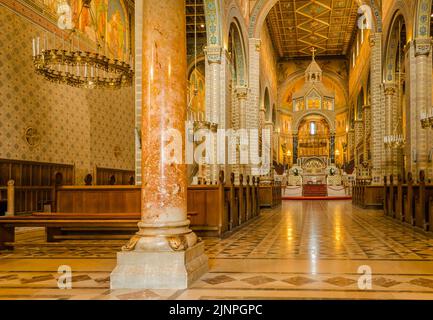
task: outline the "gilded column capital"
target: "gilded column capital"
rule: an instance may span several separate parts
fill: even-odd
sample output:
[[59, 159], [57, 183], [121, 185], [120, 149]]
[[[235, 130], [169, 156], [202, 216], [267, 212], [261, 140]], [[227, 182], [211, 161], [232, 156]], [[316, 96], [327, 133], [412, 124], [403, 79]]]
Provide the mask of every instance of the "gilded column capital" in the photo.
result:
[[236, 87], [236, 92], [235, 90], [238, 99], [247, 99], [248, 94], [249, 90], [248, 87], [242, 86], [238, 86], [240, 87]]
[[394, 95], [396, 91], [395, 88], [394, 84], [385, 84], [384, 87], [384, 93], [386, 96], [390, 96]]
[[250, 40], [254, 45], [257, 52], [260, 52], [261, 46], [261, 39], [257, 38], [250, 38]]
[[222, 50], [222, 46], [212, 45], [210, 46], [206, 46], [204, 50], [206, 56], [209, 63], [221, 63]]
[[428, 55], [430, 54], [432, 44], [432, 40], [431, 37], [426, 37], [428, 38], [419, 38], [415, 39], [415, 56]]

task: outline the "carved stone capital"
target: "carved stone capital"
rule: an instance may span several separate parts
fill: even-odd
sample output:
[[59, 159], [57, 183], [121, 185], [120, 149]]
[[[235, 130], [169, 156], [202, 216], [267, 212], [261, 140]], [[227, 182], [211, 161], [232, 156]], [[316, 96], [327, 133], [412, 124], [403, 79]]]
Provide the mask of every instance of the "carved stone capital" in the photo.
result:
[[428, 55], [430, 54], [432, 44], [430, 43], [432, 42], [430, 37], [426, 38], [421, 38], [415, 39], [415, 56]]
[[261, 39], [255, 38], [251, 38], [250, 40], [255, 46], [256, 51], [259, 52], [261, 48]]
[[385, 84], [384, 88], [384, 92], [385, 96], [391, 96], [395, 94], [396, 90], [395, 91], [395, 86], [392, 84]]
[[248, 91], [249, 91], [247, 87], [243, 86], [240, 86], [236, 88], [236, 94], [238, 99], [246, 99], [248, 95]]
[[206, 46], [204, 50], [205, 54], [206, 54], [207, 60], [210, 63], [221, 63], [222, 49], [222, 47], [218, 46]]

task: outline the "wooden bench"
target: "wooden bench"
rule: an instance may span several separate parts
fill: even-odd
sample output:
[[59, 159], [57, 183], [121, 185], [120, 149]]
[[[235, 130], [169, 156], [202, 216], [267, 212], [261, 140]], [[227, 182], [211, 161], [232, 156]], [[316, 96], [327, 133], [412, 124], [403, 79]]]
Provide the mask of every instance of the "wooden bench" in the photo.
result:
[[[38, 214], [29, 216], [0, 217], [0, 250], [13, 250], [15, 239], [15, 228], [20, 227], [44, 227], [46, 231], [46, 238], [47, 242], [51, 242], [66, 239], [87, 239], [90, 237], [80, 234], [75, 237], [69, 235], [63, 235], [64, 230], [78, 230], [82, 233], [84, 231], [92, 232], [96, 231], [98, 234], [92, 234], [90, 239], [128, 239], [133, 232], [138, 230], [137, 224], [139, 220], [139, 215], [123, 214], [78, 214]], [[100, 234], [104, 230], [109, 231], [109, 235]]]

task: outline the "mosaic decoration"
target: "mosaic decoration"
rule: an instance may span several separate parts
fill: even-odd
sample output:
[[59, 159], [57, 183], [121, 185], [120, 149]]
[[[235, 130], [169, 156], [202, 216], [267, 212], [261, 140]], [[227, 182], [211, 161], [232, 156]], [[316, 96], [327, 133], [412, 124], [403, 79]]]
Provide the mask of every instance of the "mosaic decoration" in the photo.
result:
[[205, 0], [206, 27], [207, 28], [208, 42], [208, 46], [213, 46], [221, 44], [218, 26], [219, 24], [218, 13], [217, 0]]
[[416, 20], [417, 26], [416, 33], [418, 37], [428, 37], [430, 32], [430, 21], [431, 11], [432, 1], [430, 0], [420, 0], [419, 3], [418, 7], [417, 22]]

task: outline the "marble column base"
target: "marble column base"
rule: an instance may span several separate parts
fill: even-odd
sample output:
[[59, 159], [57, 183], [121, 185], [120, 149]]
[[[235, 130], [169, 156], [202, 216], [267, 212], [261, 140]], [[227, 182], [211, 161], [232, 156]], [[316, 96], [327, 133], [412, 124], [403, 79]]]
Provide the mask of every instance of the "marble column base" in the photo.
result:
[[117, 255], [117, 265], [111, 274], [111, 289], [185, 289], [204, 274], [208, 271], [208, 259], [204, 252], [204, 243], [200, 242], [185, 251], [159, 252], [151, 252], [137, 251], [119, 252]]

